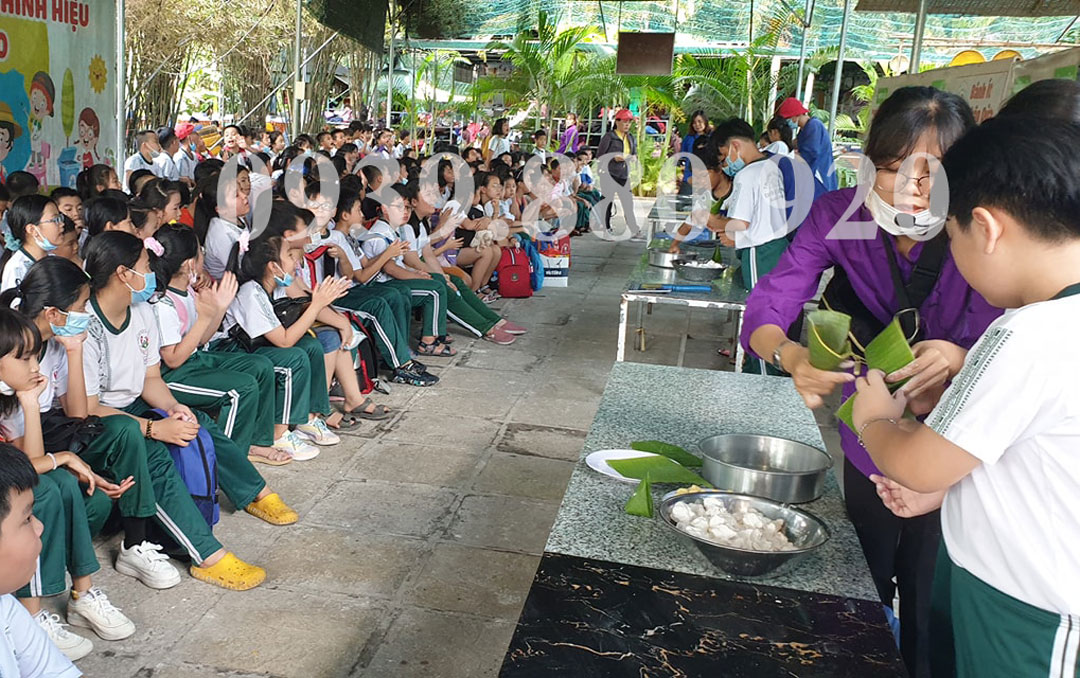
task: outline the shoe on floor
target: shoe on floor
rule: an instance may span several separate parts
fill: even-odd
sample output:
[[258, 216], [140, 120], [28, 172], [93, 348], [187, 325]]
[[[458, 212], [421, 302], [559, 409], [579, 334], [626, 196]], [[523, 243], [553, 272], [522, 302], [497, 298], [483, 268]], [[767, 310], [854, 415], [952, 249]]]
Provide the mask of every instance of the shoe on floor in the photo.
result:
[[168, 556], [163, 553], [160, 545], [145, 541], [128, 549], [121, 543], [120, 549], [115, 565], [115, 569], [122, 574], [136, 578], [148, 587], [158, 589], [168, 589], [180, 583], [180, 574], [169, 561]]
[[438, 383], [439, 379], [436, 375], [421, 371], [413, 367], [404, 365], [395, 369], [391, 381], [395, 383], [407, 384], [419, 387], [427, 387]]
[[295, 432], [298, 436], [305, 438], [317, 445], [326, 446], [339, 444], [341, 440], [339, 436], [329, 429], [324, 420], [320, 417], [316, 417], [306, 424], [302, 425], [296, 427]]
[[112, 641], [124, 639], [134, 634], [136, 629], [134, 623], [117, 608], [111, 604], [105, 593], [95, 586], [82, 594], [72, 591], [67, 610], [68, 624], [92, 629], [102, 639]]
[[279, 450], [286, 452], [291, 455], [294, 461], [305, 461], [313, 459], [318, 456], [320, 449], [292, 431], [287, 431], [284, 435], [273, 443], [272, 447]]
[[503, 320], [501, 325], [497, 325], [497, 327], [507, 333], [513, 335], [523, 335], [527, 333], [527, 329], [521, 326], [507, 320]]
[[508, 345], [513, 343], [517, 338], [500, 328], [494, 328], [491, 332], [483, 337], [483, 339], [500, 345]]
[[333, 402], [345, 401], [344, 390], [341, 384], [335, 379], [329, 391], [329, 400]]
[[88, 639], [68, 631], [65, 624], [61, 623], [59, 616], [44, 609], [33, 616], [35, 620], [48, 635], [50, 639], [68, 659], [74, 662], [88, 655], [93, 649], [93, 643]]
[[254, 588], [261, 584], [265, 579], [266, 573], [263, 568], [242, 561], [229, 551], [214, 565], [208, 567], [190, 566], [190, 574], [196, 579], [231, 590], [242, 591]]
[[298, 522], [298, 514], [282, 500], [277, 493], [271, 493], [261, 499], [253, 502], [244, 508], [246, 512], [267, 522], [274, 525], [288, 525]]

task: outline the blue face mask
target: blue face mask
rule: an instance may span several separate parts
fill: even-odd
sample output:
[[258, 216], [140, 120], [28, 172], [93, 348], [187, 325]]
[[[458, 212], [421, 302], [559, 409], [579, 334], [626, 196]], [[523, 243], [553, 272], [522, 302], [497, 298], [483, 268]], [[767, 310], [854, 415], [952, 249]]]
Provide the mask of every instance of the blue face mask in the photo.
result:
[[746, 166], [746, 162], [740, 157], [737, 154], [733, 161], [729, 156], [725, 165], [722, 169], [724, 173], [728, 176], [733, 178], [736, 174]]
[[289, 273], [284, 273], [281, 277], [274, 275], [274, 280], [277, 287], [281, 288], [285, 288], [289, 287], [293, 283], [294, 279], [293, 275]]
[[144, 285], [143, 289], [136, 291], [129, 284], [128, 286], [131, 291], [132, 299], [132, 303], [135, 304], [147, 302], [156, 293], [156, 274], [152, 272], [145, 274], [140, 273], [133, 269], [129, 269], [144, 279]]
[[788, 119], [787, 122], [793, 133], [798, 133], [799, 129], [798, 123], [793, 119]]
[[46, 253], [54, 251], [58, 246], [54, 244], [42, 235], [41, 235], [39, 229], [39, 235], [34, 238], [34, 243]]
[[60, 337], [73, 337], [84, 333], [87, 329], [90, 318], [90, 313], [74, 311], [65, 312], [66, 320], [65, 325], [59, 327], [50, 323], [50, 327], [54, 335]]

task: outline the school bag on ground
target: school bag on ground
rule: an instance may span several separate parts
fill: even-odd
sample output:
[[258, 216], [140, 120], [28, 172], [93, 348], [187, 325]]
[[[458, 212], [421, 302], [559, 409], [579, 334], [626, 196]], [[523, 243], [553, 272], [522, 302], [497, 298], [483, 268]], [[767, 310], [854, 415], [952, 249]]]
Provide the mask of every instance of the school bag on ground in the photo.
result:
[[507, 247], [502, 250], [501, 258], [496, 268], [499, 294], [508, 298], [524, 298], [531, 297], [533, 292], [531, 281], [529, 258], [524, 250], [513, 247]]
[[[200, 426], [198, 435], [185, 446], [166, 444], [178, 472], [200, 513], [211, 528], [218, 522], [220, 509], [217, 494], [218, 483], [216, 461], [216, 453], [213, 441], [208, 431]], [[168, 413], [159, 409], [155, 409], [147, 414], [152, 419], [159, 420], [168, 418]]]

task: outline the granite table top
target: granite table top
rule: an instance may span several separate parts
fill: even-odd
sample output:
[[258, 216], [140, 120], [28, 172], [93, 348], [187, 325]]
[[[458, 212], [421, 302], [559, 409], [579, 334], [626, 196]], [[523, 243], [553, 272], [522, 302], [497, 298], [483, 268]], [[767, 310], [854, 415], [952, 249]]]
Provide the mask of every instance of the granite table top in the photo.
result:
[[[707, 436], [726, 433], [757, 433], [790, 439], [824, 449], [818, 426], [789, 379], [632, 363], [615, 363], [581, 456], [574, 471], [544, 551], [548, 553], [776, 587], [831, 596], [877, 601], [877, 595], [855, 533], [847, 517], [835, 475], [830, 471], [822, 498], [799, 506], [825, 521], [832, 538], [821, 548], [787, 572], [750, 579], [728, 575], [715, 568], [703, 555], [658, 520], [626, 515], [623, 508], [636, 486], [607, 477], [588, 468], [583, 459], [591, 452], [606, 449], [625, 449], [636, 440], [661, 440], [697, 452], [696, 443]], [[672, 486], [656, 485], [654, 489], [656, 501]]]
[[879, 603], [603, 562], [545, 553], [501, 669], [502, 678], [544, 678], [563, 675], [584, 678], [722, 676], [736, 678], [872, 676], [886, 678], [905, 676], [893, 639], [883, 621]]

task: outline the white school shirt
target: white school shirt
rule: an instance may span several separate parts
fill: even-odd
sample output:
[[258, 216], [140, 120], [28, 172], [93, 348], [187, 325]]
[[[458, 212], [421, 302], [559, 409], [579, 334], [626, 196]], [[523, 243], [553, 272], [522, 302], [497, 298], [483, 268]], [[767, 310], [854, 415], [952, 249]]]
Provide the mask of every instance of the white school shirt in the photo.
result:
[[[165, 347], [179, 344], [194, 325], [198, 316], [193, 291], [190, 287], [183, 290], [176, 290], [172, 288], [156, 302], [152, 304], [158, 325], [160, 346]], [[179, 309], [177, 303], [183, 305]]]
[[793, 153], [784, 141], [777, 141], [771, 143], [761, 150], [765, 152], [775, 155], [790, 157], [794, 154]]
[[171, 157], [166, 152], [161, 152], [159, 156], [153, 160], [154, 169], [155, 173], [158, 177], [173, 181], [178, 181], [180, 176], [179, 170]]
[[208, 226], [205, 243], [204, 266], [211, 277], [215, 280], [220, 280], [225, 271], [233, 245], [237, 243], [243, 231], [241, 227], [218, 217], [213, 217]]
[[1061, 614], [1080, 615], [1080, 521], [1077, 517], [1076, 499], [1080, 494], [1080, 382], [1080, 356], [1070, 350], [1080, 332], [1080, 295], [1009, 310], [991, 325], [968, 354], [964, 366], [926, 422], [929, 427], [982, 462], [970, 474], [948, 490], [940, 518], [949, 555], [955, 563], [994, 588], [1035, 607]]
[[510, 152], [510, 141], [507, 137], [493, 136], [488, 147], [492, 158], [497, 157], [502, 154]]
[[59, 649], [49, 638], [47, 633], [32, 617], [25, 607], [10, 594], [0, 595], [0, 625], [2, 629], [0, 636], [0, 678], [77, 678], [83, 674]]
[[110, 407], [123, 408], [134, 402], [142, 393], [148, 368], [160, 363], [160, 341], [157, 322], [152, 305], [148, 302], [131, 304], [126, 322], [119, 327], [113, 327], [103, 315], [97, 305], [96, 300], [91, 298], [90, 310], [92, 314], [84, 344], [84, 375], [88, 397], [97, 396], [101, 404]]
[[[143, 169], [150, 171], [156, 176], [160, 176], [160, 169], [157, 168], [152, 161], [146, 161], [140, 153], [135, 153], [126, 160], [124, 164], [124, 173], [132, 172]], [[123, 190], [130, 194], [131, 192], [123, 176], [121, 178], [124, 184]]]
[[419, 234], [415, 231], [410, 223], [403, 224], [398, 230], [398, 237], [408, 243], [411, 251], [416, 252], [418, 256], [422, 256], [424, 248], [431, 244], [430, 236], [424, 222], [419, 222]]
[[178, 176], [194, 180], [194, 171], [197, 161], [193, 158], [188, 156], [185, 151], [182, 149], [177, 151], [173, 156], [173, 161], [177, 169]]
[[[319, 247], [326, 245], [336, 245], [344, 251], [349, 261], [351, 267], [355, 270], [359, 270], [362, 265], [362, 259], [345, 234], [334, 229], [332, 221], [328, 226], [328, 233], [324, 236], [320, 234], [312, 235], [312, 246]], [[327, 277], [324, 267], [325, 258], [321, 257], [314, 262], [315, 278], [318, 282]], [[305, 270], [305, 282], [310, 283], [310, 273], [307, 269], [310, 263], [305, 259], [303, 266]]]
[[[371, 227], [368, 232], [360, 238], [363, 255], [370, 261], [380, 256], [392, 242], [398, 240], [398, 235], [388, 223], [382, 220], [378, 220]], [[393, 279], [381, 269], [372, 280], [381, 283]], [[393, 260], [398, 266], [404, 266], [402, 254]]]
[[[274, 311], [271, 299], [258, 281], [251, 280], [241, 285], [225, 316], [224, 325], [225, 333], [238, 324], [252, 340], [262, 336], [282, 325]], [[274, 300], [287, 296], [284, 289], [276, 288], [273, 294]]]
[[749, 223], [747, 230], [735, 232], [736, 250], [759, 246], [787, 235], [789, 228], [786, 215], [783, 178], [777, 163], [763, 159], [748, 164], [734, 176], [731, 194], [723, 205], [729, 218]]
[[[46, 341], [44, 354], [39, 361], [39, 373], [47, 378], [47, 383], [38, 400], [40, 413], [44, 414], [52, 409], [55, 399], [63, 396], [67, 393], [68, 385], [68, 364], [65, 348], [53, 339]], [[21, 405], [16, 407], [14, 411], [0, 417], [0, 427], [9, 440], [20, 438], [25, 434], [25, 423], [23, 411]]]
[[37, 261], [23, 248], [13, 252], [11, 257], [5, 265], [3, 271], [0, 275], [0, 292], [6, 291], [19, 285], [31, 267]]

